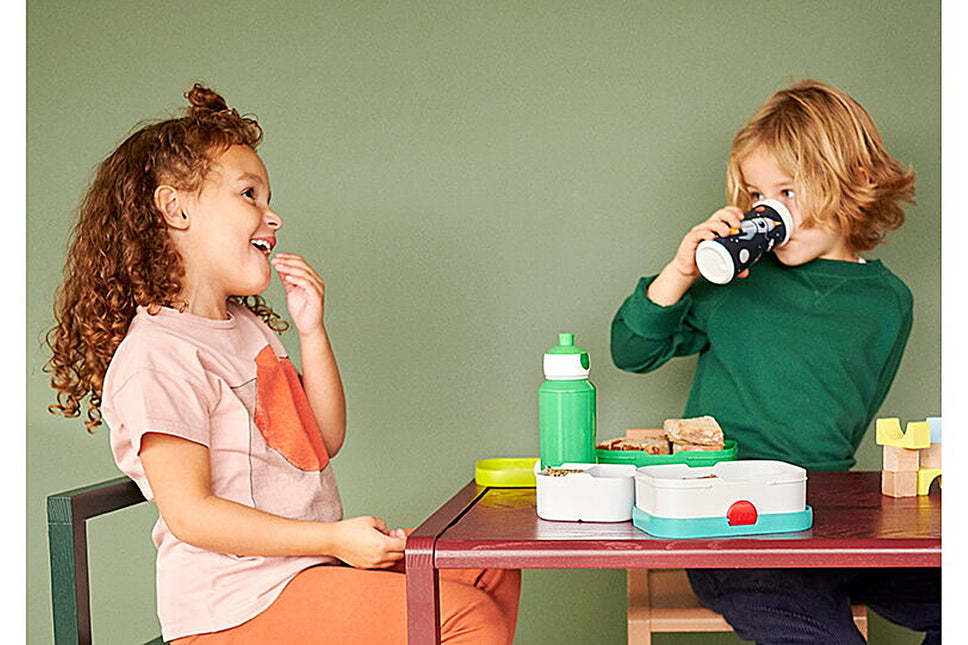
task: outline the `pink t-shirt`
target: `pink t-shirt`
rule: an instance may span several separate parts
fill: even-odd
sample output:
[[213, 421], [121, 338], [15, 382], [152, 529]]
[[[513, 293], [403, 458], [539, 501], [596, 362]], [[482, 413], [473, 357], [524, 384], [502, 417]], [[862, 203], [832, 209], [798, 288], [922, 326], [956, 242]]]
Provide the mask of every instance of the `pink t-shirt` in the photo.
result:
[[[213, 320], [165, 308], [153, 316], [140, 307], [107, 370], [103, 391], [102, 413], [111, 431], [111, 447], [119, 468], [136, 482], [148, 500], [154, 499], [138, 454], [145, 432], [159, 432], [191, 440], [209, 448], [213, 495], [284, 517], [334, 522], [342, 519], [342, 508], [332, 468], [298, 376], [276, 335], [246, 307], [229, 303], [229, 320]], [[338, 562], [332, 557], [244, 557], [207, 551], [177, 540], [160, 517], [151, 535], [157, 549], [157, 587], [158, 613], [165, 640], [226, 629], [241, 624], [267, 608], [297, 572], [317, 564]]]

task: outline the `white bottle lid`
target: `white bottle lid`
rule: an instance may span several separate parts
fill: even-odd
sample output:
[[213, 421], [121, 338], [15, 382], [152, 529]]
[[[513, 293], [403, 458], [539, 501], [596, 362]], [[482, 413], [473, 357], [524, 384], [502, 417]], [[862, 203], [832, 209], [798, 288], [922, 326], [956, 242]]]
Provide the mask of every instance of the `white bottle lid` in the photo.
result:
[[712, 240], [704, 240], [697, 245], [695, 260], [700, 273], [708, 280], [715, 284], [724, 285], [731, 281], [735, 274], [734, 262], [728, 250], [721, 244]]
[[583, 348], [574, 345], [574, 334], [568, 333], [559, 333], [559, 345], [548, 350], [543, 357], [543, 369], [546, 380], [580, 380], [587, 379], [590, 369], [588, 354]]

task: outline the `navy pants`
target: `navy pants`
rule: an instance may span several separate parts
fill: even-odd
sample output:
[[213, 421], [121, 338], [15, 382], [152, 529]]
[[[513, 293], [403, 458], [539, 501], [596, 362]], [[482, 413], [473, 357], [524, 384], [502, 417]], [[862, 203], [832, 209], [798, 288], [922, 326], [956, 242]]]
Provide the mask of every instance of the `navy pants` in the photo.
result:
[[861, 644], [866, 642], [853, 622], [850, 604], [862, 603], [890, 621], [925, 634], [924, 645], [941, 644], [941, 571], [936, 568], [893, 568], [889, 569], [697, 569], [687, 571], [693, 589], [701, 603], [724, 617], [740, 638], [762, 645], [808, 645]]

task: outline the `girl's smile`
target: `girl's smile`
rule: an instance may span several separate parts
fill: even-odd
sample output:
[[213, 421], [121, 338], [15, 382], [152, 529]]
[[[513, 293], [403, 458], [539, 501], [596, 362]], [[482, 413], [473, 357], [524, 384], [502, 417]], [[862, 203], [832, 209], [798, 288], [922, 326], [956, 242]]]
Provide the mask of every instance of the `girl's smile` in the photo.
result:
[[276, 232], [282, 227], [282, 219], [268, 206], [271, 195], [268, 176], [264, 165], [254, 150], [244, 145], [233, 145], [219, 156], [197, 194], [184, 194], [183, 223], [176, 220], [172, 233], [183, 259], [186, 274], [183, 295], [192, 313], [219, 318], [225, 318], [225, 301], [227, 297], [255, 295], [268, 288], [272, 273], [268, 258], [276, 244]]

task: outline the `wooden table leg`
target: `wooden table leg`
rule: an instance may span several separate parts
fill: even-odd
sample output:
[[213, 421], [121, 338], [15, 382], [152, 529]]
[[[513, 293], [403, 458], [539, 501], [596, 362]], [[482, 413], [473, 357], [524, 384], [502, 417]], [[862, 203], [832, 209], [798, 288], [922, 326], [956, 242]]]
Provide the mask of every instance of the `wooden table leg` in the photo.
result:
[[440, 645], [440, 634], [439, 580], [438, 571], [433, 565], [433, 553], [434, 537], [426, 536], [410, 536], [406, 548], [406, 569], [408, 632], [408, 645]]

